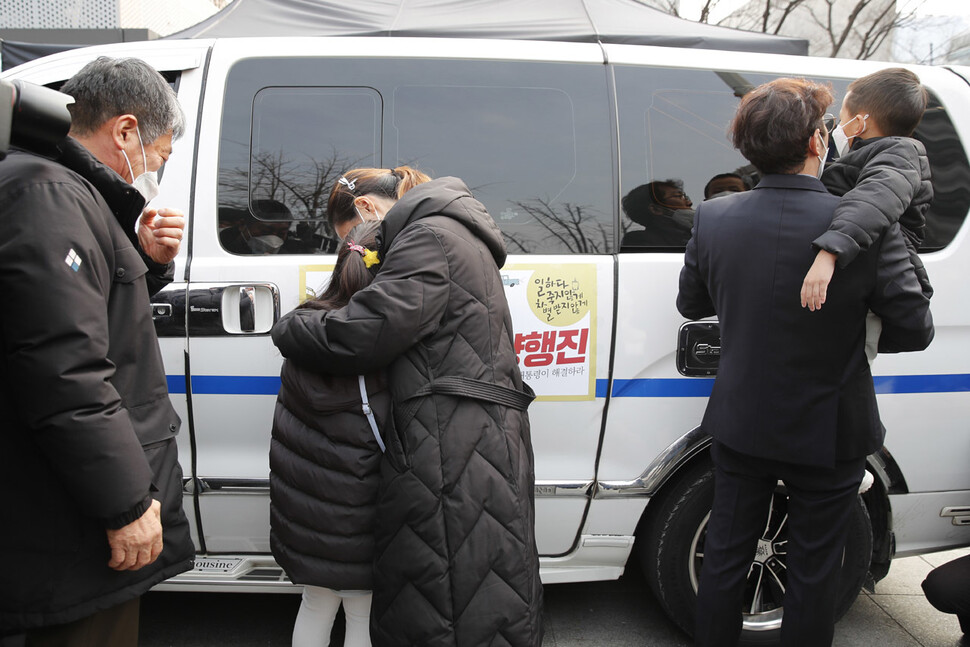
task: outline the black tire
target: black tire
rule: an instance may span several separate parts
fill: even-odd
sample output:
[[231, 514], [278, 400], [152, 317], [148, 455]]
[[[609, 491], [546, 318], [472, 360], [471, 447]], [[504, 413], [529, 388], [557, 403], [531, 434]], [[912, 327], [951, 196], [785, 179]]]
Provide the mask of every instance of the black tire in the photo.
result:
[[[649, 516], [638, 538], [638, 554], [643, 572], [654, 594], [669, 617], [688, 634], [693, 635], [695, 616], [696, 590], [701, 560], [695, 553], [702, 552], [704, 536], [713, 498], [714, 482], [713, 468], [708, 458], [697, 461], [672, 483], [648, 512]], [[784, 563], [784, 554], [780, 552], [769, 557], [752, 570], [752, 578], [760, 573], [767, 585], [760, 589], [763, 594], [754, 613], [745, 613], [741, 645], [770, 645], [778, 643], [783, 612], [781, 602], [784, 580], [783, 568], [778, 567], [777, 562]], [[872, 528], [867, 510], [860, 496], [851, 520], [843, 565], [836, 619], [841, 618], [853, 604], [865, 580], [872, 554]], [[778, 488], [772, 502], [772, 519], [768, 526], [773, 545], [786, 535], [786, 527], [776, 521], [784, 518], [787, 499], [783, 486]], [[750, 587], [746, 593], [746, 605], [752, 604], [754, 587]]]

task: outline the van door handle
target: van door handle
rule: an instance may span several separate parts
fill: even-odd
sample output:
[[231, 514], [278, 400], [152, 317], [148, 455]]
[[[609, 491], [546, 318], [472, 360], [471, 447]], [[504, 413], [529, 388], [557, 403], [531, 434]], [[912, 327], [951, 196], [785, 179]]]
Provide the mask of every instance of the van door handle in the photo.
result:
[[267, 334], [280, 316], [280, 293], [278, 287], [271, 283], [191, 283], [188, 290], [188, 336], [201, 337]]
[[239, 312], [240, 330], [243, 332], [255, 332], [255, 319], [256, 315], [255, 306], [255, 288], [252, 286], [240, 286], [239, 291]]

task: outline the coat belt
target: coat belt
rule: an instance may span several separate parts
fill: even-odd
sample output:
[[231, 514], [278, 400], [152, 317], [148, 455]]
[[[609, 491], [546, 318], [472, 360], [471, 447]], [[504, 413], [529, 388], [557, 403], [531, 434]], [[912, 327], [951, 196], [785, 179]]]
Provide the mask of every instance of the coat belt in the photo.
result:
[[527, 384], [523, 382], [521, 391], [489, 382], [461, 376], [446, 376], [437, 379], [421, 387], [405, 400], [410, 403], [402, 414], [402, 426], [409, 424], [420, 404], [419, 398], [434, 394], [440, 394], [473, 399], [502, 405], [524, 412], [535, 398], [535, 393]]

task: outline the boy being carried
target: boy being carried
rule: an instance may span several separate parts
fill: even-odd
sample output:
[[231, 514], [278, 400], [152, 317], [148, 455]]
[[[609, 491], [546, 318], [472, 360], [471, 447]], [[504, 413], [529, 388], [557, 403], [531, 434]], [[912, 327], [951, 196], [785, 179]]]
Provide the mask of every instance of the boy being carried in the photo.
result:
[[[825, 169], [821, 179], [830, 192], [842, 198], [828, 230], [812, 243], [820, 251], [804, 280], [801, 292], [801, 305], [814, 311], [822, 307], [836, 264], [844, 268], [862, 251], [866, 250], [898, 221], [924, 294], [929, 298], [933, 291], [923, 264], [917, 253], [925, 231], [925, 216], [933, 196], [929, 164], [923, 144], [911, 137], [926, 108], [928, 96], [917, 75], [903, 68], [889, 68], [860, 78], [850, 84], [841, 108], [839, 125], [831, 133], [840, 157]], [[867, 352], [871, 360], [874, 356], [867, 342]], [[878, 337], [878, 325], [873, 332]]]

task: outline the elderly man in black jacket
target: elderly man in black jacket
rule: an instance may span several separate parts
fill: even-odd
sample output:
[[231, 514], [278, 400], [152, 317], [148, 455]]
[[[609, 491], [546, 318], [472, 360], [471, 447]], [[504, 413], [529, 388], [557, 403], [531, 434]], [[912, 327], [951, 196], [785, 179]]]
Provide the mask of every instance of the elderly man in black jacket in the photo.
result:
[[158, 73], [142, 61], [99, 59], [86, 66], [62, 88], [74, 97], [71, 135], [62, 143], [56, 161], [21, 152], [0, 163], [0, 287], [5, 299], [0, 315], [0, 503], [5, 519], [0, 544], [5, 566], [0, 571], [0, 635], [26, 630], [29, 645], [137, 645], [139, 596], [156, 583], [190, 568], [194, 551], [181, 505], [181, 476], [174, 437], [181, 423], [170, 402], [148, 298], [170, 280], [185, 221], [179, 211], [143, 209], [157, 188], [152, 175], [170, 155], [172, 139], [182, 133], [184, 119], [173, 90]]
[[754, 89], [743, 98], [732, 127], [735, 146], [765, 175], [756, 189], [699, 205], [681, 276], [677, 308], [689, 319], [718, 315], [723, 339], [719, 371], [701, 427], [714, 437], [715, 495], [705, 542], [696, 619], [697, 645], [736, 645], [741, 628], [742, 595], [776, 483], [783, 479], [789, 494], [789, 535], [782, 645], [831, 645], [837, 584], [849, 516], [863, 476], [866, 456], [880, 447], [884, 436], [864, 348], [866, 312], [870, 309], [883, 319], [880, 353], [925, 349], [934, 335], [928, 299], [922, 292], [897, 224], [834, 280], [824, 309], [814, 312], [801, 308], [797, 295], [802, 278], [816, 255], [811, 243], [828, 228], [838, 201], [817, 179], [828, 142], [822, 114], [833, 98], [827, 87], [797, 79], [780, 79]]

